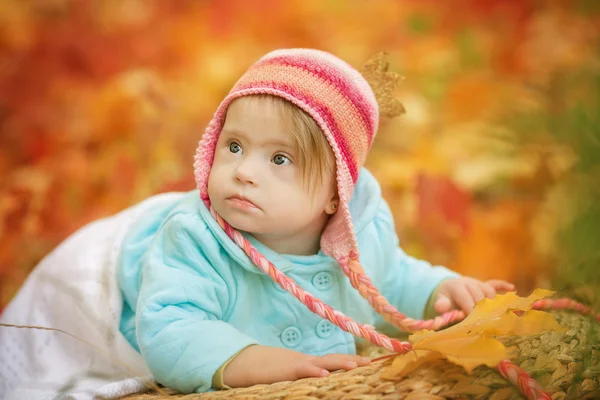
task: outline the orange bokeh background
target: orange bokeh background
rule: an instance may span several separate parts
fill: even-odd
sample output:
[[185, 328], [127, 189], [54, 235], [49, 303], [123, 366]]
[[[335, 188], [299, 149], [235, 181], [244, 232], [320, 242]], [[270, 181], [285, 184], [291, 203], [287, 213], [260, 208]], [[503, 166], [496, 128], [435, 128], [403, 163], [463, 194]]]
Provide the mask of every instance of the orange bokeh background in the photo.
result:
[[118, 211], [157, 192], [193, 189], [192, 158], [197, 142], [217, 106], [240, 74], [264, 53], [279, 47], [312, 47], [330, 51], [359, 68], [374, 53], [386, 51], [392, 67], [406, 78], [396, 93], [408, 112], [405, 116], [383, 123], [367, 165], [380, 181], [395, 215], [402, 246], [411, 254], [480, 278], [496, 277], [511, 280], [523, 291], [546, 283], [551, 271], [554, 233], [561, 219], [551, 212], [560, 207], [560, 195], [550, 195], [573, 160], [573, 155], [546, 136], [539, 124], [520, 126], [510, 116], [529, 112], [542, 118], [565, 102], [557, 88], [557, 77], [598, 64], [599, 12], [593, 1], [477, 0], [438, 1], [428, 0], [318, 1], [314, 0], [264, 1], [55, 0], [42, 2], [7, 0], [0, 3], [0, 307], [10, 299], [36, 263], [67, 236], [86, 223]]

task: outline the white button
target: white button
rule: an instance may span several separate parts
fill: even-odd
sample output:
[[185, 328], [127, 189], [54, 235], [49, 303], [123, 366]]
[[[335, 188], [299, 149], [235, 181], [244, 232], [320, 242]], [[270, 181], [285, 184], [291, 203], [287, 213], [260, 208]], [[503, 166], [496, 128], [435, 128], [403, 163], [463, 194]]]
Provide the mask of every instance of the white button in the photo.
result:
[[297, 328], [293, 327], [287, 327], [289, 328], [284, 329], [281, 335], [281, 339], [283, 344], [287, 347], [294, 347], [298, 345], [301, 339], [301, 334], [300, 332]]

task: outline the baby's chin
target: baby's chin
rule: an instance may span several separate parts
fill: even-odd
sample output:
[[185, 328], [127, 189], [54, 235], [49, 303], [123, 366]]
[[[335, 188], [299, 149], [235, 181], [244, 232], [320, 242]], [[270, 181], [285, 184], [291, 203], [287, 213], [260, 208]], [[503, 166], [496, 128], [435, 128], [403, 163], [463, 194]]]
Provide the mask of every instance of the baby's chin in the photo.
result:
[[282, 218], [276, 218], [268, 214], [261, 210], [256, 210], [248, 212], [230, 207], [225, 203], [223, 204], [216, 202], [212, 204], [216, 212], [232, 227], [237, 230], [249, 233], [254, 236], [259, 235], [273, 235], [281, 232], [286, 226], [282, 227]]
[[225, 211], [218, 214], [231, 226], [235, 229], [241, 231], [247, 232], [252, 234], [261, 232], [264, 225], [264, 221], [260, 221], [260, 217], [249, 215], [245, 215], [241, 213], [235, 212], [229, 212]]

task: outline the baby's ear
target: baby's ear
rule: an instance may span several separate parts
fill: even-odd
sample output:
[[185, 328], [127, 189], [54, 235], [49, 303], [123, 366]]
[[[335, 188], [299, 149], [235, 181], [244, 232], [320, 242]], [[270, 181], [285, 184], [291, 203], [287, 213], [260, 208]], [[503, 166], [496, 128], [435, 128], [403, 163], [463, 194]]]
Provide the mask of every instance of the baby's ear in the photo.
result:
[[330, 200], [331, 203], [334, 203], [335, 201], [335, 204], [339, 205], [339, 197], [337, 191], [338, 190], [335, 190]]
[[339, 207], [339, 197], [335, 191], [333, 195], [330, 199], [326, 206], [325, 211], [326, 213], [331, 215], [336, 213]]

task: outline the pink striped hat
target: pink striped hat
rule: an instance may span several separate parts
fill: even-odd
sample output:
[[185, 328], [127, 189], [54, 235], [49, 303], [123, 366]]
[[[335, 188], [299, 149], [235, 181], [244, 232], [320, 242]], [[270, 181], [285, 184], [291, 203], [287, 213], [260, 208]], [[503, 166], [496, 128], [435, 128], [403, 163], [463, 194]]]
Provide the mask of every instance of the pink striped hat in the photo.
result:
[[306, 305], [313, 311], [344, 329], [372, 341], [378, 334], [366, 327], [360, 326], [302, 290], [291, 279], [284, 275], [212, 209], [208, 195], [208, 179], [214, 158], [215, 148], [226, 114], [227, 108], [234, 99], [244, 96], [262, 94], [277, 96], [286, 99], [309, 114], [319, 125], [326, 137], [334, 153], [336, 162], [336, 174], [339, 203], [338, 211], [332, 216], [322, 235], [321, 249], [336, 260], [353, 285], [384, 318], [397, 325], [406, 327], [410, 321], [387, 302], [364, 273], [359, 261], [359, 252], [349, 208], [350, 199], [359, 174], [378, 128], [379, 115], [378, 106], [374, 93], [369, 84], [359, 72], [345, 62], [326, 52], [310, 49], [284, 49], [269, 53], [256, 62], [238, 81], [220, 105], [201, 140], [195, 158], [195, 175], [201, 198], [230, 237], [245, 251], [255, 264]]
[[195, 168], [196, 179], [203, 201], [208, 199], [208, 179], [214, 155], [216, 143], [222, 127], [228, 106], [235, 98], [256, 94], [267, 94], [284, 98], [308, 113], [318, 124], [326, 136], [335, 156], [336, 162], [338, 195], [340, 200], [339, 209], [331, 219], [322, 236], [321, 245], [324, 252], [337, 260], [358, 251], [348, 206], [359, 171], [363, 164], [378, 127], [378, 105], [370, 86], [360, 73], [343, 61], [326, 52], [309, 49], [276, 50], [266, 55], [253, 65], [239, 80], [218, 108], [201, 141], [197, 152]]

